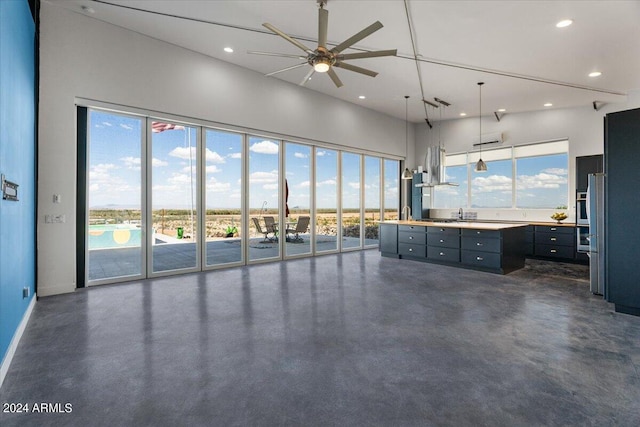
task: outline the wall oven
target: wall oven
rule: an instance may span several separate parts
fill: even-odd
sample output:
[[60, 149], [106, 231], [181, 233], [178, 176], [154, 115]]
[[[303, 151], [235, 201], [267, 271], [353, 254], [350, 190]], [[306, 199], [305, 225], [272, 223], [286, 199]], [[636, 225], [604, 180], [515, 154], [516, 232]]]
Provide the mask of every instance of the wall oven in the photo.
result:
[[590, 249], [589, 235], [590, 229], [588, 225], [586, 226], [577, 226], [576, 228], [577, 248], [576, 246], [577, 252], [585, 253], [589, 253]]
[[588, 212], [587, 201], [587, 192], [577, 192], [576, 197], [576, 223], [578, 226], [583, 225], [589, 226]]

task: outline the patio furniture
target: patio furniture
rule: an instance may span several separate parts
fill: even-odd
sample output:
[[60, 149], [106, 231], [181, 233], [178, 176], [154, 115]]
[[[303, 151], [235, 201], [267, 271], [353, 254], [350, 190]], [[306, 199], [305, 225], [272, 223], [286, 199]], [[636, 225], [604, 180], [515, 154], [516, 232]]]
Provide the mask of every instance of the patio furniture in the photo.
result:
[[[298, 218], [298, 222], [296, 223], [295, 228], [286, 228], [287, 240], [289, 242], [303, 242], [303, 238], [298, 235], [301, 233], [306, 233], [308, 229], [310, 221], [310, 216], [302, 216]], [[289, 237], [289, 234], [294, 234], [294, 237]]]
[[269, 234], [274, 232], [268, 229], [263, 229], [260, 223], [258, 218], [252, 217], [252, 220], [256, 229], [259, 233], [264, 235], [264, 240], [260, 242], [263, 243], [270, 243], [274, 241], [275, 236], [275, 234], [274, 237], [269, 237]]
[[275, 220], [273, 216], [265, 216], [263, 217], [265, 224], [265, 226], [267, 233], [273, 233], [273, 238], [277, 243], [278, 239], [278, 225]]

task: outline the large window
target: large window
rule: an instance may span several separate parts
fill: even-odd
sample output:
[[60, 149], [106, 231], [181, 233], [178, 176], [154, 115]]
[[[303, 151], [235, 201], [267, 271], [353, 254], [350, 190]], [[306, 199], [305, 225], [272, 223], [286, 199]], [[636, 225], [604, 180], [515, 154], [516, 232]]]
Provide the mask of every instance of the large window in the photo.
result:
[[291, 256], [307, 254], [311, 252], [310, 232], [311, 226], [311, 195], [310, 191], [311, 175], [311, 146], [304, 145], [287, 142], [285, 146], [285, 237], [286, 256]]
[[395, 160], [385, 159], [383, 163], [384, 167], [384, 194], [383, 205], [384, 209], [383, 214], [384, 220], [397, 220], [399, 217], [399, 186], [398, 182], [399, 178], [399, 161]]
[[379, 241], [378, 236], [378, 232], [379, 222], [381, 218], [380, 175], [381, 163], [381, 159], [376, 157], [364, 156], [364, 163], [364, 240], [365, 246], [372, 245], [377, 245]]
[[361, 194], [361, 179], [360, 175], [361, 167], [361, 156], [353, 153], [343, 152], [342, 155], [342, 224], [342, 249], [357, 248], [361, 246], [360, 237], [361, 221], [360, 217], [361, 210], [360, 206]]
[[474, 167], [479, 157], [479, 153], [456, 154], [447, 156], [445, 171], [447, 181], [458, 183], [459, 187], [439, 186], [434, 188], [434, 208], [487, 208], [566, 209], [568, 202], [568, 140], [558, 141], [490, 150], [483, 150], [482, 157], [488, 168], [488, 172], [476, 172]]
[[337, 250], [338, 222], [338, 186], [337, 182], [338, 170], [338, 151], [320, 148], [316, 148], [316, 168], [315, 166], [316, 176], [315, 182], [316, 188], [316, 210], [315, 214], [316, 234], [316, 252], [324, 252]]

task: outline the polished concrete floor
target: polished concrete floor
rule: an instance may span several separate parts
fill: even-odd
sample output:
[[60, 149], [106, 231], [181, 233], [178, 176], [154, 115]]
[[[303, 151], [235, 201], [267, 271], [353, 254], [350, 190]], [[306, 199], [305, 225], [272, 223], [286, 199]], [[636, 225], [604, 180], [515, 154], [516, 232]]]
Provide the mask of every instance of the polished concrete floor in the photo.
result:
[[524, 269], [504, 276], [404, 260], [382, 258], [375, 249], [108, 286], [40, 299], [35, 308], [0, 393], [0, 403], [71, 403], [71, 413], [0, 414], [0, 426], [273, 426], [379, 425], [384, 426], [640, 426], [640, 318], [616, 313], [602, 298], [590, 294], [587, 282], [545, 273], [545, 269]]

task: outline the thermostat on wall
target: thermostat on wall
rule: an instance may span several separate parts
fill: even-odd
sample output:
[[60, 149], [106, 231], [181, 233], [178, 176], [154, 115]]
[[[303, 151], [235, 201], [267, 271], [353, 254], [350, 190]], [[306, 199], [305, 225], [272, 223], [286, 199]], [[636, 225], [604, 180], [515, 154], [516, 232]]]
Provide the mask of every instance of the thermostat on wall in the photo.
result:
[[1, 176], [2, 187], [3, 199], [11, 201], [18, 201], [18, 184], [11, 182], [6, 180], [3, 173]]

